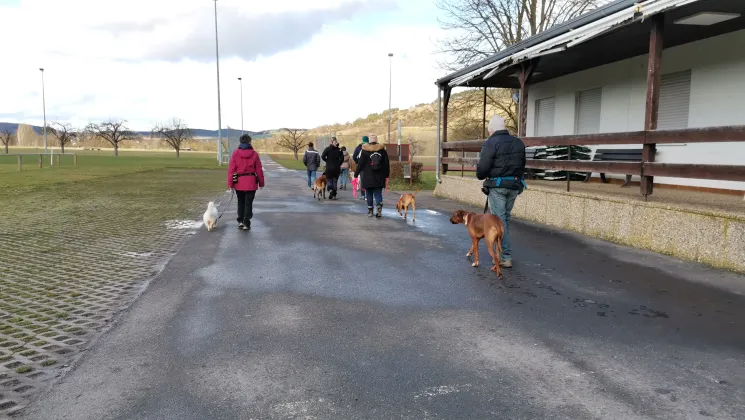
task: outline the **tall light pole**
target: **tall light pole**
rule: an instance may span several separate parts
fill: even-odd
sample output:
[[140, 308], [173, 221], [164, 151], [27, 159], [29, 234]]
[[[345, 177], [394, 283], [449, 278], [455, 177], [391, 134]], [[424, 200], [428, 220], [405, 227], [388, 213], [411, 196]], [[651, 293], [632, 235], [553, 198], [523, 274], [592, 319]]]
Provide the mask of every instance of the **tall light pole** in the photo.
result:
[[388, 117], [387, 144], [390, 144], [391, 120], [391, 104], [392, 82], [392, 61], [393, 53], [388, 53], [389, 61], [389, 100]]
[[221, 120], [221, 110], [220, 87], [219, 55], [218, 31], [217, 12], [217, 0], [214, 0], [215, 31], [216, 55], [217, 77], [217, 94], [218, 116], [218, 161], [220, 166], [222, 163], [222, 143]]
[[47, 147], [48, 149], [47, 132], [46, 112], [45, 99], [45, 95], [44, 72], [44, 68], [39, 68], [40, 72], [41, 72], [42, 86], [43, 108], [43, 115], [44, 123], [43, 127], [44, 147], [44, 151], [45, 155], [48, 152]]
[[240, 88], [241, 108], [241, 129], [242, 135], [244, 134], [244, 130], [243, 119], [244, 115], [243, 106], [243, 91], [242, 78], [240, 77], [239, 76], [238, 80], [240, 83]]

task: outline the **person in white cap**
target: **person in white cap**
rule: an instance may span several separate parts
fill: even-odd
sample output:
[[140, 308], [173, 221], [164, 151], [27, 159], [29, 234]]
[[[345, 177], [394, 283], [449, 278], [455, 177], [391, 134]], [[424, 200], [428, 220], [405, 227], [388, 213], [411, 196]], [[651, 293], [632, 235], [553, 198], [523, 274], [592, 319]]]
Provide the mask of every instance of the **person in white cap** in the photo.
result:
[[499, 217], [504, 225], [505, 230], [502, 242], [501, 266], [507, 268], [513, 267], [510, 230], [511, 214], [515, 200], [526, 186], [523, 178], [526, 160], [524, 143], [518, 138], [513, 136], [506, 130], [504, 120], [498, 115], [494, 115], [488, 125], [488, 131], [490, 136], [483, 145], [476, 171], [477, 178], [484, 181], [483, 185], [488, 193], [488, 201], [491, 213]]

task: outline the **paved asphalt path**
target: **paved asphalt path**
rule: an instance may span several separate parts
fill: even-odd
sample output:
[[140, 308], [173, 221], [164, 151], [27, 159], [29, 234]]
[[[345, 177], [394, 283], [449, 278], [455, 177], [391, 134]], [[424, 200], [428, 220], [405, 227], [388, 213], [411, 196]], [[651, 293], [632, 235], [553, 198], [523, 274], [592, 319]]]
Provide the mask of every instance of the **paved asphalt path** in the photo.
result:
[[30, 419], [493, 419], [744, 419], [745, 411], [745, 278], [528, 224], [514, 224], [515, 266], [500, 283], [485, 265], [474, 270], [465, 257], [470, 242], [463, 225], [449, 225], [449, 213], [461, 205], [421, 196], [417, 223], [401, 221], [388, 207], [383, 221], [366, 218], [362, 204], [343, 191], [339, 201], [318, 203], [304, 185], [303, 175], [267, 162], [267, 188], [258, 194], [252, 232], [236, 231], [234, 203], [215, 232], [198, 231], [111, 331], [102, 337], [71, 372], [23, 413]]

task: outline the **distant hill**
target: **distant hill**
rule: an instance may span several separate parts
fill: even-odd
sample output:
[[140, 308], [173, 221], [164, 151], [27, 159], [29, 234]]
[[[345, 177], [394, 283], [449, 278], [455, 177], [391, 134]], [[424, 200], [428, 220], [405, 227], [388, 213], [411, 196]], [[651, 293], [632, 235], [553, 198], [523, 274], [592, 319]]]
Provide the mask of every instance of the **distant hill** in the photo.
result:
[[[214, 138], [218, 137], [218, 130], [196, 129], [192, 129], [194, 137], [199, 137]], [[272, 131], [268, 130], [256, 132], [247, 131], [248, 134], [257, 139], [270, 137], [272, 135]], [[222, 135], [224, 138], [231, 137], [237, 137], [241, 135], [241, 130], [231, 129], [222, 129]], [[0, 130], [9, 129], [15, 132], [18, 128], [19, 123], [0, 122]], [[31, 126], [37, 134], [41, 135], [43, 131], [42, 127], [38, 126]], [[144, 136], [149, 135], [150, 131], [138, 131], [137, 133]]]

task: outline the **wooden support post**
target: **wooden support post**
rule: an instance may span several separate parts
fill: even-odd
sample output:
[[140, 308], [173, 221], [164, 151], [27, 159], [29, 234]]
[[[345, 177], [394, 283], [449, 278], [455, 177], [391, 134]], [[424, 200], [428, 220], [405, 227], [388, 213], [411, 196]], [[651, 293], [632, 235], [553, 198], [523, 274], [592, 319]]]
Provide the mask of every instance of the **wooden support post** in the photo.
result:
[[77, 154], [73, 154], [73, 160], [74, 166], [77, 166]]
[[40, 169], [43, 167], [43, 156], [41, 153], [39, 156], [39, 160], [38, 165]]
[[487, 130], [486, 114], [487, 98], [487, 89], [488, 88], [484, 87], [483, 94], [483, 107], [482, 126], [483, 128], [482, 133], [483, 139], [486, 139], [488, 135]]
[[[443, 106], [443, 114], [442, 118], [443, 122], [442, 143], [446, 143], [448, 140], [448, 106], [451, 94], [452, 88], [448, 86], [444, 89]], [[448, 164], [442, 164], [442, 173], [443, 175], [447, 174]], [[442, 157], [448, 158], [448, 150], [444, 149], [442, 152]]]
[[[464, 177], [464, 168], [465, 166], [463, 160], [461, 163], [461, 177]], [[464, 159], [465, 159], [465, 150], [463, 149], [461, 149], [462, 155], [461, 157]]]
[[[567, 175], [567, 179], [566, 192], [570, 192], [571, 172], [568, 170], [566, 171]], [[570, 161], [572, 160], [572, 154], [571, 149], [571, 145], [566, 147], [568, 147], [568, 153], [567, 160]]]
[[[652, 131], [657, 129], [660, 88], [660, 68], [662, 57], [664, 33], [664, 14], [657, 14], [652, 19], [652, 27], [650, 31], [648, 64], [645, 121], [645, 131]], [[643, 164], [642, 166], [641, 194], [647, 197], [653, 193], [653, 184], [654, 180], [653, 176], [648, 176], [644, 174]], [[643, 148], [642, 159], [642, 163], [655, 162], [656, 144], [644, 144]]]
[[18, 157], [18, 171], [22, 171], [22, 156], [20, 154], [16, 157]]
[[518, 106], [518, 137], [522, 137], [526, 136], [527, 121], [528, 99], [529, 86], [530, 80], [533, 74], [538, 61], [537, 59], [527, 63], [523, 63], [517, 72], [517, 76], [520, 84], [520, 92]]

